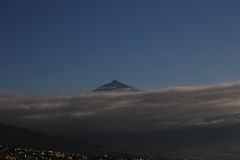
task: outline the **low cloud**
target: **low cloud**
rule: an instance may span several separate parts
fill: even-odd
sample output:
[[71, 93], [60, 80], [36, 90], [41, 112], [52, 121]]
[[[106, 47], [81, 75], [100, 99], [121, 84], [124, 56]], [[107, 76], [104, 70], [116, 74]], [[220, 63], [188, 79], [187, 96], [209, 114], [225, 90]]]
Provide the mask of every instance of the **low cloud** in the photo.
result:
[[41, 98], [32, 98], [26, 97], [22, 98], [22, 94], [15, 94], [4, 92], [0, 92], [0, 122], [6, 123], [43, 131], [63, 133], [89, 132], [102, 131], [136, 131], [155, 130], [167, 128], [206, 125], [212, 125], [240, 123], [240, 82], [227, 83], [205, 86], [183, 87], [179, 87], [157, 90], [145, 91], [133, 93], [116, 93], [94, 94], [90, 94], [71, 96], [56, 96]]

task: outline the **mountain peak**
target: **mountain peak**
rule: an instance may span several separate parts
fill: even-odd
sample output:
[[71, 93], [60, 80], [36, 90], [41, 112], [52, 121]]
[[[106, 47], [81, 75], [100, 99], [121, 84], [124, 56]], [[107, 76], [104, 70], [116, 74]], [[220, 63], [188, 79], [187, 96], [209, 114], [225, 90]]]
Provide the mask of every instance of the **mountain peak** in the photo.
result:
[[93, 92], [104, 91], [114, 91], [112, 92], [116, 91], [118, 92], [121, 91], [137, 91], [139, 90], [135, 88], [120, 82], [117, 80], [112, 80], [111, 82], [103, 85], [99, 87], [92, 91], [95, 91]]
[[118, 83], [120, 82], [116, 80], [112, 80], [111, 84], [112, 83]]
[[107, 84], [124, 84], [116, 80], [113, 80], [109, 83]]

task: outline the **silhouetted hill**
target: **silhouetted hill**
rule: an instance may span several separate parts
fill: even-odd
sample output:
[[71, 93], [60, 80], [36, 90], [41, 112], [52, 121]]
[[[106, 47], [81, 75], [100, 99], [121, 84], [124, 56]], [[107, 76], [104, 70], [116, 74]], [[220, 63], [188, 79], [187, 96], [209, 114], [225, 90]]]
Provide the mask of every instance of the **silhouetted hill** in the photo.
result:
[[211, 155], [213, 150], [220, 154], [221, 150], [231, 153], [238, 153], [240, 146], [240, 126], [238, 125], [215, 126], [209, 127], [200, 126], [196, 127], [188, 127], [184, 128], [155, 131], [136, 132], [96, 133], [81, 134], [77, 135], [59, 136], [48, 135], [43, 133], [31, 131], [26, 129], [3, 124], [0, 124], [0, 144], [8, 146], [28, 147], [40, 149], [47, 149], [65, 151], [88, 153], [93, 153], [124, 150], [129, 151], [156, 152], [154, 153], [167, 153], [171, 152], [175, 153], [179, 153], [184, 150], [184, 153], [196, 153], [204, 155], [208, 154]]
[[0, 124], [0, 144], [12, 147], [27, 147], [39, 149], [61, 150], [63, 151], [80, 152], [78, 151], [85, 152], [97, 152], [103, 150], [105, 150], [105, 148], [98, 146], [86, 143], [82, 143], [80, 138], [79, 137], [77, 143], [74, 138], [69, 137], [54, 135], [49, 135], [39, 132], [37, 132], [22, 128], [4, 124]]

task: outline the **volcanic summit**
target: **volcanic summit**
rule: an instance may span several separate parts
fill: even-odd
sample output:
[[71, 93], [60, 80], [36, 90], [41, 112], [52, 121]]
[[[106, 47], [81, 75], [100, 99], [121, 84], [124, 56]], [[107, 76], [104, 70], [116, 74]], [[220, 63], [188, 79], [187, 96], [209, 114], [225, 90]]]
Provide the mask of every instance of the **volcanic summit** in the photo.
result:
[[92, 91], [97, 92], [116, 92], [127, 91], [134, 92], [139, 91], [139, 90], [133, 87], [120, 82], [116, 80], [114, 80], [109, 83], [103, 85], [99, 87]]

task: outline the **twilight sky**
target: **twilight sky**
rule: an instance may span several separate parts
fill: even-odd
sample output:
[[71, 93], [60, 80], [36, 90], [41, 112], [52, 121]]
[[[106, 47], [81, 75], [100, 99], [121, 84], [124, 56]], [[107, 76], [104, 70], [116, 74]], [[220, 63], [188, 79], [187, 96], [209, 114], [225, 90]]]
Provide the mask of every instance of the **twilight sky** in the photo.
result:
[[52, 93], [63, 91], [83, 91], [94, 88], [106, 82], [116, 79], [139, 88], [159, 88], [169, 86], [175, 86], [208, 84], [218, 82], [240, 80], [239, 70], [240, 66], [240, 20], [240, 2], [236, 0], [203, 0], [199, 1], [185, 0], [120, 0], [83, 0], [79, 1], [75, 0], [68, 1], [58, 0], [40, 0], [36, 1], [28, 0], [0, 0], [0, 76], [1, 80], [0, 89], [6, 91], [10, 90], [38, 94]]

